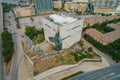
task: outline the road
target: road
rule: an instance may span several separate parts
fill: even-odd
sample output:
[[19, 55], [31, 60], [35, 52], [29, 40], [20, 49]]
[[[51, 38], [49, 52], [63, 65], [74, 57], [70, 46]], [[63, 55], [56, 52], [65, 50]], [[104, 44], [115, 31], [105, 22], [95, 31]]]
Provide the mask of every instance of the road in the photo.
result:
[[102, 69], [98, 70], [89, 72], [82, 75], [77, 76], [69, 80], [120, 80], [120, 65], [116, 65], [114, 66], [109, 67]]
[[8, 80], [17, 80], [18, 78], [18, 68], [22, 57], [23, 53], [24, 52], [22, 48], [20, 35], [17, 33], [16, 24], [14, 15], [12, 11], [11, 11], [6, 15], [10, 16], [10, 19], [9, 20], [11, 25], [8, 26], [8, 30], [12, 32], [13, 36], [14, 48], [14, 52], [12, 58], [12, 62], [11, 66], [10, 75], [8, 78]]
[[4, 64], [4, 59], [2, 55], [1, 44], [1, 34], [3, 31], [3, 15], [2, 6], [0, 2], [0, 80], [5, 80], [5, 73], [4, 69], [5, 71]]

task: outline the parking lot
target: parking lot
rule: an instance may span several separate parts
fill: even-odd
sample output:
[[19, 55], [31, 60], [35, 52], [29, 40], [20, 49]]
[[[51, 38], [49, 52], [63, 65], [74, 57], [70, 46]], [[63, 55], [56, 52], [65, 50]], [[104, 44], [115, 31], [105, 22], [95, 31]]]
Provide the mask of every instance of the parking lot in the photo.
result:
[[42, 28], [43, 24], [42, 26], [42, 16], [32, 16], [34, 17], [21, 18], [19, 20], [19, 24], [21, 28], [28, 26], [35, 26], [37, 28]]

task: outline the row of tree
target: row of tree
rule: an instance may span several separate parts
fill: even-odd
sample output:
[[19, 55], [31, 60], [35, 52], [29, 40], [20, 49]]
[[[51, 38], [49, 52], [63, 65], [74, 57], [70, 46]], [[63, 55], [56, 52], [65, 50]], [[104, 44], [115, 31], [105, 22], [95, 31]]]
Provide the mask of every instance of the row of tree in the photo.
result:
[[89, 24], [85, 29], [84, 27], [84, 32], [86, 29], [93, 28], [99, 31], [104, 34], [115, 30], [115, 29], [108, 26], [107, 27], [108, 21], [105, 21], [101, 23], [96, 23], [91, 26]]
[[8, 11], [13, 10], [11, 9], [17, 6], [15, 4], [3, 3], [2, 2], [3, 8], [3, 12], [10, 12]]
[[90, 28], [94, 28], [99, 31], [103, 33], [106, 33], [116, 30], [106, 25], [108, 24], [115, 23], [116, 23], [120, 22], [120, 18], [112, 20], [108, 21], [105, 21], [101, 23], [96, 23], [90, 26], [90, 24], [86, 25], [88, 26], [84, 28], [83, 31], [85, 31], [85, 30]]
[[2, 39], [2, 51], [3, 55], [5, 58], [5, 62], [9, 62], [10, 58], [11, 59], [14, 49], [13, 41], [12, 36], [12, 34], [6, 30], [4, 31], [3, 31], [1, 35]]

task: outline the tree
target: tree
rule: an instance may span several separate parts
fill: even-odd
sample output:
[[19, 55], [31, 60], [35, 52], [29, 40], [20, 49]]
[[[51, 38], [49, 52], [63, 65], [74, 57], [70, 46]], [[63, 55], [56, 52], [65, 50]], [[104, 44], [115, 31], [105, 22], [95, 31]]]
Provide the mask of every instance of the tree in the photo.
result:
[[83, 47], [84, 46], [84, 42], [83, 41], [79, 41], [80, 46]]
[[30, 18], [33, 23], [34, 21], [34, 19], [32, 17]]
[[38, 31], [34, 28], [36, 27], [32, 27], [28, 26], [25, 28], [25, 33], [28, 37], [29, 36], [30, 39], [33, 39], [35, 35], [36, 37], [38, 35]]
[[37, 37], [39, 34], [39, 38], [37, 40], [38, 43], [40, 43], [44, 41], [44, 30], [42, 29], [38, 30], [34, 27], [27, 26], [25, 29], [25, 33], [32, 41], [33, 39], [33, 38]]
[[5, 58], [5, 62], [9, 62], [10, 58], [11, 59], [14, 49], [12, 37], [12, 34], [6, 30], [4, 32], [3, 31], [1, 35], [2, 39], [2, 51], [3, 55]]
[[17, 6], [15, 4], [3, 3], [2, 4], [3, 8], [3, 12], [10, 12], [8, 11], [13, 10], [11, 9]]
[[75, 12], [76, 14], [81, 15], [83, 13], [81, 11], [75, 10]]
[[83, 36], [83, 37], [94, 46], [105, 53], [106, 53], [112, 56], [113, 59], [117, 61], [120, 61], [120, 53], [119, 55], [120, 51], [120, 39], [117, 40], [107, 45], [104, 45], [95, 40], [90, 36], [86, 34]]
[[89, 52], [93, 52], [93, 48], [91, 47], [89, 47], [88, 50]]

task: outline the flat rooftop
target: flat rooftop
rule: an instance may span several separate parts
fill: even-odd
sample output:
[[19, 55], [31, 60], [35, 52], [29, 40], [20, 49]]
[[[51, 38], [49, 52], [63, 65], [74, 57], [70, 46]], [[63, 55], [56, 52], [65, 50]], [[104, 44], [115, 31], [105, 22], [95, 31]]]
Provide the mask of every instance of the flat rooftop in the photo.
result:
[[76, 21], [78, 20], [74, 18], [63, 14], [59, 15], [57, 14], [53, 14], [48, 16], [50, 21], [52, 21], [57, 24], [59, 25], [63, 25], [71, 23], [75, 21]]

